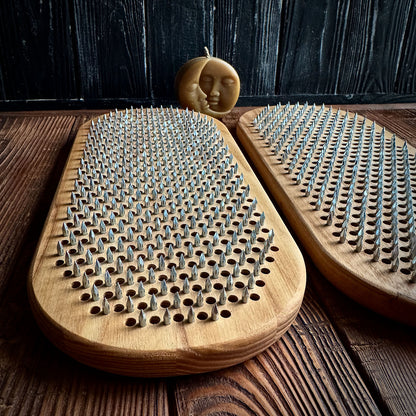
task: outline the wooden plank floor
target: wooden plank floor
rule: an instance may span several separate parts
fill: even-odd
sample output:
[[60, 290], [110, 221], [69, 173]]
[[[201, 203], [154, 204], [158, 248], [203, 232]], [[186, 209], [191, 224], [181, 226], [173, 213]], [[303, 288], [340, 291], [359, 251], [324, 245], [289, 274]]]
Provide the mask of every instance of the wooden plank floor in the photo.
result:
[[[304, 303], [294, 325], [277, 343], [256, 358], [229, 369], [202, 375], [162, 379], [139, 379], [117, 376], [86, 367], [63, 354], [46, 339], [38, 328], [30, 312], [26, 292], [26, 279], [31, 260], [70, 147], [79, 125], [103, 111], [84, 111], [11, 113], [0, 113], [0, 405], [0, 415], [64, 415], [149, 415], [276, 415], [283, 414], [378, 415], [416, 415], [416, 331], [384, 319], [352, 302], [329, 284], [308, 261], [308, 284]], [[414, 143], [416, 132], [416, 105], [394, 106], [354, 107], [354, 111], [360, 112]], [[237, 108], [224, 121], [233, 134], [238, 116], [248, 108]]]

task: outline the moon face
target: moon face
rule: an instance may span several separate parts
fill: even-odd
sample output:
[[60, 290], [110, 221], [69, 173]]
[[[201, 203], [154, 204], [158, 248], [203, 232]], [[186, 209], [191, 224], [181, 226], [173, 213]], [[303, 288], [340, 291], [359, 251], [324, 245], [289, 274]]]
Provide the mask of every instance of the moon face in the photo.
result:
[[216, 58], [199, 57], [187, 62], [180, 70], [177, 76], [176, 83], [180, 104], [183, 106], [214, 117], [219, 118], [229, 113], [236, 103], [238, 99], [240, 87], [240, 83], [238, 75], [232, 66], [220, 59]]

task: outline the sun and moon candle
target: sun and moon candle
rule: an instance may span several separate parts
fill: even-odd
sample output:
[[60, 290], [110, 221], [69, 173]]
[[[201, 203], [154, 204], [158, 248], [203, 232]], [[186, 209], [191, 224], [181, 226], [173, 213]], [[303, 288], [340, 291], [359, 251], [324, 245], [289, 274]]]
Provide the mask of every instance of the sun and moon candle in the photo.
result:
[[185, 63], [180, 69], [176, 77], [175, 86], [181, 107], [192, 109], [216, 118], [221, 118], [230, 112], [235, 105], [238, 99], [240, 90], [240, 79], [235, 69], [229, 64], [221, 59], [210, 56], [208, 49], [205, 47], [205, 56], [194, 58]]

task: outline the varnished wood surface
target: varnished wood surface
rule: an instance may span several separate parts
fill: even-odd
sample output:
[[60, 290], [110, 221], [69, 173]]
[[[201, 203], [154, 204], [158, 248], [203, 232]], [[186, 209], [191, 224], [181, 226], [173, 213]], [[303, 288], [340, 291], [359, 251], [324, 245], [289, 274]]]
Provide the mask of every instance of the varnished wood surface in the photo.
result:
[[[313, 149], [306, 145], [296, 164], [295, 150], [305, 137], [310, 124], [301, 132], [298, 140], [293, 142], [295, 135], [288, 133], [289, 129], [284, 121], [279, 125], [289, 136], [281, 147], [288, 150], [291, 142], [295, 151], [276, 152], [267, 144], [263, 134], [253, 127], [253, 120], [261, 111], [261, 107], [247, 112], [238, 121], [237, 135], [285, 216], [315, 264], [327, 279], [344, 293], [361, 304], [385, 316], [416, 327], [416, 287], [410, 280], [411, 270], [407, 269], [401, 256], [395, 272], [384, 262], [390, 262], [390, 245], [384, 242], [389, 238], [389, 218], [394, 216], [384, 204], [380, 210], [381, 221], [384, 225], [381, 235], [380, 261], [372, 261], [373, 244], [366, 243], [375, 235], [370, 221], [364, 221], [362, 247], [359, 252], [355, 249], [357, 230], [354, 226], [354, 212], [361, 206], [368, 218], [375, 218], [375, 213], [370, 211], [371, 203], [357, 202], [362, 194], [361, 183], [366, 175], [352, 172], [356, 166], [359, 173], [368, 162], [372, 168], [386, 157], [382, 165], [383, 173], [376, 176], [369, 175], [369, 183], [365, 186], [370, 196], [381, 179], [382, 198], [386, 201], [392, 197], [393, 191], [388, 181], [389, 169], [389, 155], [393, 161], [393, 154], [388, 151], [393, 142], [396, 149], [398, 162], [394, 164], [398, 184], [405, 179], [405, 174], [400, 169], [400, 152], [405, 141], [377, 123], [370, 121], [354, 112], [336, 111], [330, 108], [292, 105], [290, 111], [298, 109], [298, 116], [305, 109], [313, 117], [323, 113], [336, 123], [335, 132], [343, 123], [344, 133], [328, 135], [326, 128], [322, 136], [323, 140], [317, 139], [317, 150], [310, 155], [311, 162], [305, 161], [305, 155]], [[340, 239], [334, 237], [341, 227], [340, 217], [344, 218], [343, 192], [349, 187], [352, 191], [354, 202], [350, 206], [352, 214], [348, 226], [346, 244], [339, 244]], [[396, 249], [402, 253], [409, 249], [404, 242], [410, 238], [408, 231], [401, 228]], [[359, 131], [365, 131], [365, 135], [359, 137], [363, 141], [362, 152], [350, 151], [346, 143], [357, 144]], [[317, 172], [317, 179], [311, 187], [310, 195], [306, 196], [306, 184], [312, 183], [312, 171]], [[409, 166], [416, 152], [412, 145], [407, 144]], [[330, 203], [334, 209], [332, 224], [326, 223], [329, 207]], [[300, 166], [308, 166], [296, 187], [294, 181], [300, 173]], [[340, 196], [336, 198], [329, 193], [335, 183], [338, 187]], [[374, 148], [371, 158], [365, 155], [366, 145]], [[322, 167], [316, 162], [320, 151], [324, 153]], [[320, 181], [324, 176], [329, 182], [323, 192]], [[323, 193], [322, 206], [316, 207], [319, 192]], [[326, 151], [322, 144], [325, 137], [331, 140]], [[399, 184], [395, 188], [399, 200], [403, 195]], [[312, 143], [317, 135], [317, 128], [307, 143]], [[337, 170], [342, 162], [345, 169], [345, 174]], [[325, 160], [332, 155], [333, 160], [325, 166]], [[283, 139], [283, 134], [276, 139], [276, 145]], [[282, 154], [288, 157], [285, 162], [281, 162]], [[341, 143], [338, 149], [334, 144], [336, 140]], [[296, 125], [298, 135], [301, 122]], [[289, 115], [289, 124], [294, 122]], [[378, 142], [382, 150], [377, 151]], [[293, 164], [292, 172], [287, 168]], [[375, 131], [371, 138], [370, 129]], [[356, 178], [356, 183], [348, 178]], [[414, 172], [410, 171], [409, 175], [414, 176]], [[331, 152], [332, 145], [335, 150]]]
[[[238, 171], [225, 189], [231, 189], [231, 182], [243, 174], [244, 182], [235, 190], [235, 196], [240, 195], [250, 184], [250, 191], [237, 211], [235, 218], [247, 213], [250, 204], [256, 199], [257, 205], [234, 246], [233, 253], [227, 255], [227, 264], [220, 266], [219, 276], [212, 278], [212, 289], [207, 294], [203, 274], [212, 275], [212, 263], [219, 264], [219, 252], [207, 256], [207, 265], [198, 267], [196, 279], [191, 279], [191, 261], [198, 263], [198, 251], [205, 252], [204, 246], [213, 241], [209, 233], [205, 238], [200, 229], [201, 222], [206, 225], [205, 216], [195, 227], [191, 227], [190, 215], [179, 221], [178, 232], [172, 223], [174, 215], [178, 222], [178, 214], [169, 215], [162, 223], [172, 228], [172, 238], [163, 237], [162, 249], [156, 247], [155, 217], [160, 217], [163, 205], [160, 200], [162, 179], [155, 179], [159, 196], [154, 199], [161, 204], [160, 215], [153, 212], [153, 201], [150, 205], [151, 220], [146, 220], [144, 214], [146, 208], [141, 197], [136, 199], [136, 191], [132, 196], [134, 202], [131, 210], [126, 206], [124, 214], [108, 205], [108, 209], [133, 233], [133, 261], [128, 261], [107, 238], [107, 232], [94, 231], [104, 243], [103, 254], [109, 248], [114, 250], [114, 260], [107, 262], [105, 255], [96, 252], [96, 245], [82, 239], [79, 230], [67, 216], [67, 207], [92, 229], [91, 220], [71, 202], [70, 194], [74, 193], [111, 228], [111, 224], [101, 210], [87, 203], [73, 186], [76, 179], [96, 197], [96, 189], [77, 173], [84, 150], [97, 157], [87, 136], [93, 133], [97, 138], [109, 128], [120, 140], [124, 149], [136, 153], [128, 156], [125, 165], [136, 162], [130, 172], [135, 178], [126, 180], [130, 185], [144, 193], [143, 188], [136, 185], [136, 178], [145, 182], [139, 168], [150, 161], [141, 155], [143, 143], [150, 148], [154, 139], [142, 134], [139, 139], [140, 145], [118, 133], [121, 116], [99, 127], [96, 119], [96, 133], [91, 132], [89, 122], [83, 124], [78, 132], [50, 210], [29, 275], [28, 293], [32, 308], [39, 325], [52, 342], [75, 359], [92, 366], [113, 373], [134, 376], [168, 376], [207, 372], [241, 363], [256, 355], [274, 343], [288, 328], [295, 318], [301, 305], [306, 283], [306, 274], [303, 257], [269, 198], [224, 124], [209, 117], [204, 122], [181, 109], [181, 114], [171, 114], [165, 109], [155, 109], [143, 114], [128, 111], [129, 120], [134, 127], [147, 125], [146, 118], [159, 114], [158, 119], [170, 121], [176, 129], [178, 121], [201, 127], [214, 125], [207, 137], [212, 138], [217, 132], [229, 152], [222, 160], [232, 154], [233, 160], [230, 167], [238, 164]], [[71, 261], [79, 263], [80, 271], [78, 278], [55, 251], [59, 241], [69, 252], [71, 248], [62, 232], [63, 221], [94, 258], [90, 264], [73, 249]], [[239, 252], [244, 251], [247, 239], [262, 212], [265, 219], [244, 265], [241, 262], [241, 275], [234, 277], [233, 288], [227, 291], [225, 305], [218, 303], [219, 290], [226, 286], [226, 276], [233, 272], [233, 264], [239, 262]], [[249, 301], [244, 304], [240, 301], [247, 279], [271, 229], [275, 234], [250, 293]], [[194, 238], [186, 236], [181, 230], [186, 223], [202, 236], [192, 258], [185, 254], [183, 267], [177, 267], [178, 253], [184, 254], [186, 243], [194, 243]], [[214, 249], [223, 253], [233, 231], [239, 224], [234, 221]], [[159, 146], [180, 146], [173, 135], [162, 136], [161, 130], [155, 130], [159, 136]], [[136, 222], [139, 218], [154, 231], [152, 238], [146, 238], [146, 232], [137, 230]], [[138, 308], [143, 309], [147, 316], [147, 326], [138, 329]], [[162, 167], [171, 169], [163, 176], [163, 182], [177, 170], [170, 158]], [[119, 142], [109, 139], [107, 158], [111, 156], [110, 149], [121, 153]], [[122, 255], [125, 272], [115, 273], [115, 258]], [[217, 305], [221, 317], [214, 323], [210, 318], [213, 303]], [[193, 325], [188, 322], [189, 302], [193, 303], [196, 317]], [[126, 269], [132, 267], [134, 282], [129, 287], [126, 283]], [[232, 205], [227, 203], [216, 221], [224, 225], [224, 217]], [[157, 293], [157, 305], [153, 312], [148, 306], [153, 291]], [[115, 281], [120, 279], [121, 298], [116, 300], [114, 295]], [[168, 277], [173, 264], [179, 274], [175, 284]], [[133, 311], [126, 311], [127, 293], [132, 292]], [[111, 270], [109, 288], [103, 285], [104, 270]], [[139, 297], [136, 293], [139, 279], [144, 282], [145, 294]], [[166, 327], [163, 323], [165, 308], [171, 313], [171, 324]], [[174, 303], [173, 289], [180, 294], [181, 304], [177, 307], [169, 306]], [[168, 263], [161, 271], [156, 260], [162, 254]], [[147, 244], [154, 244], [154, 260], [146, 255]], [[105, 172], [112, 166], [108, 164], [105, 168], [97, 169], [114, 184], [112, 176]], [[166, 256], [168, 243], [175, 247], [173, 260]], [[137, 271], [137, 256], [142, 256], [145, 271]], [[93, 301], [90, 294], [94, 282], [100, 298]], [[107, 317], [102, 312], [103, 297], [107, 298], [109, 310]], [[174, 245], [177, 231], [182, 237], [182, 250]], [[114, 226], [115, 239], [123, 238], [127, 241], [126, 235]], [[167, 293], [161, 294], [159, 281], [166, 278]], [[188, 292], [181, 290], [184, 277], [190, 278]], [[147, 271], [151, 267], [155, 272], [155, 282], [149, 282]], [[84, 289], [81, 276], [86, 272], [91, 282]], [[202, 305], [196, 306], [197, 294], [200, 290], [205, 299]], [[136, 241], [140, 234], [146, 248], [136, 249]], [[193, 201], [192, 214], [203, 206], [203, 199], [198, 204]], [[97, 274], [92, 271], [97, 260], [103, 270]], [[194, 179], [195, 175], [182, 183], [180, 192]], [[135, 214], [130, 226], [126, 213]], [[109, 188], [110, 199], [120, 197]], [[212, 183], [210, 193], [225, 173]], [[136, 204], [143, 206], [141, 214], [137, 213]], [[167, 154], [161, 152], [160, 158], [166, 159]], [[164, 195], [171, 189], [167, 183]], [[186, 144], [194, 138], [186, 136]], [[205, 168], [203, 160], [198, 172]], [[170, 207], [169, 196], [165, 208]], [[195, 151], [195, 160], [196, 164], [199, 159]], [[205, 148], [198, 148], [201, 155]], [[220, 142], [213, 140], [213, 146]], [[188, 198], [184, 197], [183, 206]]]
[[[308, 264], [308, 280], [306, 296], [299, 315], [294, 324], [281, 340], [259, 356], [232, 368], [204, 375], [150, 380], [114, 376], [79, 364], [55, 348], [42, 334], [30, 312], [26, 291], [26, 277], [43, 224], [76, 131], [83, 122], [102, 111], [73, 111], [69, 112], [0, 113], [0, 222], [0, 414], [11, 415], [64, 414], [73, 415], [132, 414], [190, 415], [209, 414], [305, 414], [361, 415], [366, 414], [400, 415], [416, 413], [416, 338], [415, 330], [380, 317], [351, 301], [330, 285], [312, 266]], [[354, 109], [408, 139], [416, 135], [416, 105], [404, 108], [363, 107]], [[224, 121], [233, 133], [239, 114], [249, 109], [237, 108]]]

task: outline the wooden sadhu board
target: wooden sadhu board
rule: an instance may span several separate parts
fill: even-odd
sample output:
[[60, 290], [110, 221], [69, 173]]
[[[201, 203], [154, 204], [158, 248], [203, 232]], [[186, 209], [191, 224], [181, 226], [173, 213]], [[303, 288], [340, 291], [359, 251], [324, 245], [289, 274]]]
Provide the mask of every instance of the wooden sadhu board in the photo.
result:
[[416, 241], [414, 220], [416, 189], [416, 164], [415, 149], [377, 124], [358, 115], [322, 106], [279, 104], [272, 107], [259, 108], [246, 113], [240, 118], [237, 129], [239, 139], [294, 231], [321, 272], [338, 288], [361, 304], [383, 315], [414, 326], [416, 322]]
[[301, 253], [234, 140], [222, 123], [197, 113], [170, 108], [130, 109], [112, 112], [85, 124], [79, 130], [49, 213], [30, 272], [28, 287], [32, 309], [41, 328], [54, 344], [79, 361], [106, 371], [133, 376], [168, 376], [211, 371], [241, 362], [259, 353], [278, 339], [292, 323], [300, 307], [305, 289], [306, 273]]

